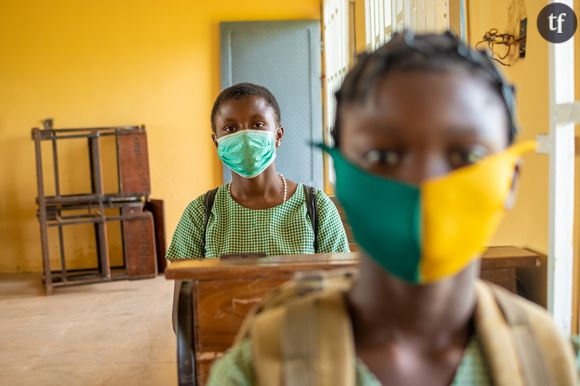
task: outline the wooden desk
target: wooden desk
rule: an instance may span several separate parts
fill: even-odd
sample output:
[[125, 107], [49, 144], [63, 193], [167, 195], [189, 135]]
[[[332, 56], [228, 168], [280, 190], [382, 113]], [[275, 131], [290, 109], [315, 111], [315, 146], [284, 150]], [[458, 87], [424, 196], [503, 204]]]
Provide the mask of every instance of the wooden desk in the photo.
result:
[[[356, 268], [358, 261], [358, 253], [346, 254], [297, 255], [289, 256], [275, 256], [256, 259], [236, 258], [205, 260], [189, 260], [172, 262], [165, 271], [166, 279], [183, 280], [179, 295], [177, 332], [178, 344], [178, 361], [180, 385], [204, 385], [212, 362], [230, 347], [245, 316], [258, 301], [268, 292], [293, 277], [296, 272], [342, 268]], [[533, 252], [513, 247], [492, 247], [484, 254], [481, 277], [517, 292], [516, 269], [522, 267], [532, 267], [540, 265], [540, 257]]]
[[535, 252], [525, 249], [509, 246], [502, 246], [498, 247], [490, 247], [484, 255], [481, 264], [481, 278], [501, 286], [513, 292], [525, 297], [525, 293], [518, 288], [517, 271], [523, 268], [538, 268], [541, 264], [541, 255]]
[[212, 362], [230, 347], [245, 316], [263, 296], [282, 283], [291, 279], [296, 272], [342, 268], [356, 268], [358, 260], [356, 254], [322, 254], [318, 255], [296, 255], [267, 257], [255, 259], [239, 258], [176, 261], [169, 264], [165, 272], [166, 279], [183, 280], [179, 294], [178, 304], [177, 337], [179, 380], [180, 385], [205, 385]]

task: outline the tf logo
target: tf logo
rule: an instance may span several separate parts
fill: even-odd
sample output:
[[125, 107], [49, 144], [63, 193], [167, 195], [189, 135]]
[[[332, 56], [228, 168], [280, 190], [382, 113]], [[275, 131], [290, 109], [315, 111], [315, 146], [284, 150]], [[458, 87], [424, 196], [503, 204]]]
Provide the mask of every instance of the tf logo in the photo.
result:
[[543, 8], [538, 17], [537, 22], [538, 29], [543, 38], [552, 43], [562, 43], [567, 41], [572, 38], [577, 28], [577, 18], [572, 8], [565, 4], [561, 3], [551, 3]]

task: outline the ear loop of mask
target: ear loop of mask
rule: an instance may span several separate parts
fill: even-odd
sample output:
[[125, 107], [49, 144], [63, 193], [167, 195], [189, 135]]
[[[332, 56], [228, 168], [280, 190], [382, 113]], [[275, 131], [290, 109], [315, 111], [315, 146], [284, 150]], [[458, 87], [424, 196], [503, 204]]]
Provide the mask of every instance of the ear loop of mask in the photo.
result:
[[518, 160], [515, 164], [515, 168], [514, 173], [512, 177], [512, 182], [510, 186], [510, 192], [504, 204], [504, 209], [507, 210], [511, 210], [515, 206], [516, 198], [517, 194], [518, 184], [516, 180], [518, 176], [519, 172], [519, 168], [521, 164], [520, 160]]

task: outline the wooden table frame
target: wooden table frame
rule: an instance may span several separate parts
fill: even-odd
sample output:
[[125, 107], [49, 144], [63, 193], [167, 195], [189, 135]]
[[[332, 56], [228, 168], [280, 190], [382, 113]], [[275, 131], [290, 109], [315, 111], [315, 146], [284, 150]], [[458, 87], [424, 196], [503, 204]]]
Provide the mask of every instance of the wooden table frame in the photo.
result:
[[[173, 262], [169, 265], [165, 273], [167, 279], [181, 281], [177, 302], [177, 317], [176, 330], [179, 385], [186, 386], [196, 386], [201, 384], [199, 377], [201, 373], [195, 351], [197, 346], [198, 332], [194, 326], [197, 319], [196, 289], [200, 283], [209, 282], [217, 276], [227, 281], [233, 281], [249, 277], [271, 281], [291, 279], [296, 272], [345, 268], [355, 268], [358, 264], [358, 253], [345, 254], [275, 256], [257, 259], [236, 258], [207, 260], [192, 260]], [[506, 278], [513, 281], [501, 284], [516, 292], [515, 280], [516, 270], [520, 268], [538, 267], [541, 262], [540, 255], [532, 251], [511, 247], [492, 247], [486, 251], [482, 260], [482, 277], [489, 279], [489, 271], [501, 272], [500, 281]]]
[[178, 372], [179, 385], [188, 386], [192, 386], [197, 385], [196, 365], [195, 356], [195, 340], [193, 324], [194, 322], [194, 312], [193, 285], [192, 281], [184, 281], [181, 285], [178, 294], [178, 306], [177, 310], [178, 314], [176, 330], [177, 342], [177, 350]]

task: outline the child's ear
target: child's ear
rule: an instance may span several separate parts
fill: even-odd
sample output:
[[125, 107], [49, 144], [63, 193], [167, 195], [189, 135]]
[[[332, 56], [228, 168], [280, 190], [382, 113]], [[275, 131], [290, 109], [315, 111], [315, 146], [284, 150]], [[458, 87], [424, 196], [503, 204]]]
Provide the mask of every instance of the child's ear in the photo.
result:
[[517, 191], [519, 186], [519, 182], [521, 170], [521, 165], [518, 161], [515, 165], [509, 194], [504, 203], [504, 207], [507, 211], [511, 209], [515, 206]]
[[279, 147], [281, 145], [281, 141], [284, 135], [284, 128], [285, 127], [281, 126], [276, 130], [276, 142], [275, 140], [276, 147]]
[[211, 136], [211, 138], [216, 148], [218, 147], [217, 138], [215, 133], [212, 133]]

